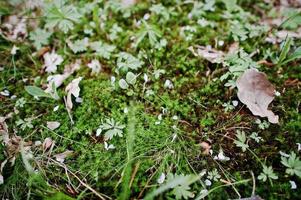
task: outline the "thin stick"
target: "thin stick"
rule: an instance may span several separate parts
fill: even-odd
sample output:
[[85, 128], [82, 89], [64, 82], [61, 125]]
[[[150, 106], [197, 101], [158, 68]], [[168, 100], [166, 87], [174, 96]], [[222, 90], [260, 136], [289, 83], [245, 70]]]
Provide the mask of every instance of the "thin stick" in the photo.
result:
[[[72, 175], [84, 186], [97, 196], [101, 199], [103, 200], [110, 199], [112, 199], [108, 196], [103, 194], [101, 194], [95, 190], [89, 185], [84, 182], [76, 175], [66, 167], [66, 165], [54, 160], [55, 159], [50, 159], [61, 167], [65, 169]], [[105, 196], [106, 198], [104, 198]]]

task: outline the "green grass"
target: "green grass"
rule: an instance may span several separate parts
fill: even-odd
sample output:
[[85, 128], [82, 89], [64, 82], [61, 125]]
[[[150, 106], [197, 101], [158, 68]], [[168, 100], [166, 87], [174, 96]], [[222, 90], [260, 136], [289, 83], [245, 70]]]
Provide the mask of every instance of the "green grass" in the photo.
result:
[[[210, 194], [205, 199], [233, 199], [241, 197], [250, 197], [255, 187], [255, 194], [265, 199], [297, 199], [300, 195], [300, 177], [285, 174], [286, 167], [281, 162], [280, 150], [288, 154], [292, 151], [299, 155], [296, 143], [301, 143], [300, 86], [301, 71], [299, 59], [285, 64], [286, 52], [281, 51], [281, 44], [272, 44], [265, 41], [269, 31], [258, 32], [256, 28], [246, 29], [250, 25], [259, 26], [260, 30], [266, 30], [258, 24], [266, 18], [261, 13], [268, 13], [275, 18], [286, 16], [288, 11], [271, 14], [276, 5], [262, 1], [238, 1], [229, 7], [223, 0], [216, 0], [212, 11], [208, 2], [206, 6], [180, 1], [158, 1], [163, 7], [157, 12], [150, 1], [140, 1], [132, 7], [123, 8], [115, 1], [93, 1], [85, 0], [77, 1], [67, 0], [65, 5], [70, 5], [82, 16], [77, 20], [71, 20], [73, 27], [65, 33], [59, 26], [55, 26], [47, 44], [41, 46], [53, 49], [65, 59], [55, 74], [63, 73], [65, 65], [72, 63], [77, 59], [81, 60], [81, 68], [69, 76], [57, 90], [60, 99], [42, 98], [38, 100], [25, 91], [24, 87], [32, 85], [45, 89], [48, 75], [42, 68], [44, 61], [43, 56], [34, 55], [37, 51], [28, 35], [24, 40], [12, 41], [8, 38], [6, 30], [1, 24], [0, 47], [0, 91], [9, 90], [10, 98], [0, 94], [0, 117], [13, 113], [11, 117], [5, 120], [10, 137], [17, 135], [27, 142], [32, 142], [30, 154], [33, 158], [26, 158], [35, 170], [34, 174], [27, 172], [20, 151], [20, 144], [16, 145], [14, 164], [7, 163], [1, 172], [5, 181], [0, 187], [0, 197], [6, 199], [140, 199], [155, 193], [155, 199], [176, 199], [175, 191], [185, 188], [197, 198], [201, 191], [208, 190]], [[271, 66], [260, 64], [260, 70], [266, 73], [269, 80], [281, 94], [269, 106], [280, 118], [280, 124], [269, 124], [268, 128], [261, 130], [255, 122], [257, 118], [242, 103], [226, 112], [223, 104], [237, 100], [236, 89], [226, 88], [220, 78], [229, 69], [221, 64], [212, 63], [191, 53], [187, 48], [197, 45], [210, 46], [226, 53], [235, 40], [233, 33], [238, 34], [239, 46], [256, 62], [261, 60], [276, 64]], [[0, 2], [0, 22], [6, 22], [8, 16], [16, 14], [28, 18], [28, 34], [32, 32], [38, 27], [44, 29], [52, 19], [40, 8], [30, 10], [12, 2]], [[107, 57], [96, 53], [89, 47], [84, 52], [74, 53], [70, 48], [68, 42], [73, 42], [88, 37], [90, 42], [99, 41], [117, 47]], [[96, 136], [97, 129], [109, 117], [126, 126], [121, 137], [116, 136], [106, 142], [116, 148], [105, 150], [104, 129], [100, 136]], [[64, 104], [65, 88], [74, 79], [80, 76], [84, 79], [79, 83], [82, 103], [73, 102], [74, 106], [69, 115]], [[127, 52], [144, 63], [139, 69], [118, 70], [117, 61], [120, 52]], [[207, 173], [196, 181], [188, 180], [166, 189], [163, 184], [169, 185], [172, 180], [167, 178], [162, 185], [157, 182], [162, 173], [192, 177], [200, 176], [204, 169]], [[262, 171], [262, 163], [272, 167], [278, 178], [271, 183], [256, 179]], [[248, 138], [249, 151], [244, 152], [234, 144], [237, 130], [244, 130]], [[118, 81], [125, 78], [128, 71], [133, 72], [137, 77], [136, 83], [125, 90], [120, 88]], [[102, 69], [99, 74], [93, 75], [87, 65], [93, 58], [100, 61]], [[0, 163], [4, 162], [12, 146], [1, 142], [0, 147]], [[43, 143], [46, 138], [51, 138], [55, 144], [51, 150], [34, 145], [37, 141]], [[54, 155], [67, 151], [73, 151], [72, 155], [68, 156], [63, 163], [57, 162]], [[19, 119], [32, 118], [32, 128], [23, 128], [16, 123]], [[235, 19], [247, 32], [247, 38], [243, 40], [243, 34], [232, 28]], [[289, 56], [301, 44], [300, 38], [292, 38], [292, 43], [288, 51]], [[295, 26], [301, 23], [296, 18], [288, 21], [285, 27], [291, 31], [297, 31]], [[205, 141], [211, 144], [212, 155], [203, 155], [203, 150], [200, 144]], [[211, 179], [211, 185], [207, 185], [209, 177], [208, 173], [216, 169], [221, 177], [216, 180]], [[218, 154], [221, 148], [230, 161], [220, 161], [212, 159]], [[53, 131], [47, 128], [47, 121], [59, 121], [61, 126]], [[149, 34], [135, 47], [135, 37], [145, 31]], [[258, 143], [248, 137], [255, 131], [264, 140]], [[203, 27], [197, 21], [203, 18], [214, 25]], [[23, 107], [17, 107], [16, 103], [21, 97], [26, 101]], [[164, 87], [166, 80], [170, 80], [173, 85], [172, 90]], [[122, 30], [113, 36], [112, 30], [117, 24]], [[19, 49], [13, 57], [10, 52], [15, 44]], [[298, 189], [292, 190], [289, 181], [295, 181]], [[276, 33], [286, 28], [276, 26], [272, 31]], [[144, 17], [147, 25], [139, 25], [139, 20]], [[165, 70], [159, 77], [154, 76], [159, 70]], [[279, 55], [284, 63], [276, 65]], [[154, 38], [148, 36], [153, 32], [158, 33]], [[114, 83], [110, 80], [113, 75], [116, 79]], [[162, 38], [168, 42], [162, 46]], [[144, 75], [148, 76], [148, 82], [144, 81]], [[223, 41], [223, 45], [218, 46], [218, 41]], [[184, 31], [184, 27], [194, 29]], [[59, 106], [58, 110], [54, 111], [55, 106]], [[53, 9], [50, 4], [46, 8]], [[1, 123], [0, 130], [4, 129]]]

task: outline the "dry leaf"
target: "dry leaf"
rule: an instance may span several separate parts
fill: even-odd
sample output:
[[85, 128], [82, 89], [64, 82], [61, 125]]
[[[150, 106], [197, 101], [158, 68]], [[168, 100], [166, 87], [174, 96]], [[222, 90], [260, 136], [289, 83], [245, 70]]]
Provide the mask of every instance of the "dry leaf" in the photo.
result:
[[45, 68], [45, 71], [49, 73], [56, 72], [57, 68], [57, 66], [61, 64], [63, 61], [63, 60], [62, 56], [59, 55], [55, 53], [54, 49], [51, 53], [48, 52], [43, 55], [44, 60], [44, 64], [43, 68]]
[[69, 110], [72, 110], [73, 105], [72, 100], [72, 95], [76, 98], [80, 97], [79, 96], [80, 89], [79, 87], [79, 83], [82, 79], [82, 77], [79, 77], [73, 80], [72, 81], [72, 82], [68, 84], [65, 90], [67, 92], [67, 96], [66, 105]]
[[122, 0], [121, 3], [122, 6], [126, 8], [127, 7], [134, 6], [132, 5], [136, 4], [136, 0]]
[[101, 65], [99, 61], [94, 59], [95, 60], [93, 60], [89, 63], [86, 65], [92, 70], [92, 74], [97, 74], [99, 73], [101, 69]]
[[54, 155], [55, 158], [58, 162], [63, 163], [66, 157], [72, 154], [74, 152], [72, 151], [68, 150], [64, 152], [59, 154]]
[[47, 139], [46, 137], [42, 145], [44, 151], [48, 150], [52, 145], [53, 144], [53, 140], [51, 138], [47, 137]]
[[63, 74], [57, 74], [48, 76], [47, 80], [48, 82], [47, 87], [45, 90], [45, 92], [49, 93], [53, 93], [53, 85], [54, 83], [54, 87], [57, 88], [61, 86], [66, 79], [70, 76], [76, 71], [80, 68], [81, 60], [77, 59], [75, 62], [65, 66]]
[[48, 121], [47, 123], [47, 127], [51, 130], [55, 130], [56, 129], [60, 126], [60, 122], [54, 121]]
[[28, 34], [26, 24], [26, 19], [22, 17], [20, 17], [16, 15], [11, 15], [13, 16], [9, 16], [1, 26], [1, 28], [0, 32], [2, 32], [9, 40], [14, 41], [18, 40], [21, 41], [26, 38]]
[[192, 46], [188, 48], [194, 55], [194, 56], [201, 57], [207, 60], [212, 63], [221, 63], [223, 60], [225, 54], [224, 53], [224, 52], [211, 48], [211, 46], [202, 46], [196, 45], [196, 52]]
[[236, 83], [238, 90], [237, 96], [241, 102], [245, 104], [249, 108], [253, 115], [264, 117], [268, 117], [269, 122], [274, 123], [278, 123], [278, 116], [273, 113], [272, 111], [268, 110], [268, 106], [274, 98], [275, 93], [275, 89], [273, 85], [269, 82], [265, 74], [265, 73], [260, 72], [256, 69], [252, 68], [247, 70], [237, 79]]
[[202, 154], [207, 155], [209, 155], [211, 147], [211, 145], [209, 143], [205, 142], [201, 142], [200, 145], [204, 150], [202, 153]]

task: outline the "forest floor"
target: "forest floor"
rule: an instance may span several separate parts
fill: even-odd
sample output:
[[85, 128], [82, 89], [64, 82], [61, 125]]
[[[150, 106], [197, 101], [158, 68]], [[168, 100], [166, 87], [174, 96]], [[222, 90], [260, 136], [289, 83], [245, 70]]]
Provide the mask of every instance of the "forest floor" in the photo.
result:
[[301, 118], [300, 111], [301, 91], [301, 5], [300, 1], [268, 0], [213, 0], [195, 1], [169, 0], [165, 1], [121, 0], [44, 0], [8, 0], [0, 3], [0, 199], [214, 199], [298, 199], [301, 195]]

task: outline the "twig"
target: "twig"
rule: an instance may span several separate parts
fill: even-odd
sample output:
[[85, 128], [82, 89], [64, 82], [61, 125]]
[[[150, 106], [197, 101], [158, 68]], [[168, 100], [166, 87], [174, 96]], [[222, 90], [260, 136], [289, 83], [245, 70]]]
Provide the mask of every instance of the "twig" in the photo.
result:
[[51, 159], [51, 161], [57, 164], [61, 167], [68, 171], [71, 175], [72, 175], [84, 186], [97, 196], [101, 199], [104, 200], [106, 200], [106, 198], [108, 199], [112, 199], [108, 196], [103, 194], [101, 194], [95, 190], [89, 185], [84, 182], [76, 175], [71, 171], [68, 169], [66, 165], [59, 162], [53, 159]]

